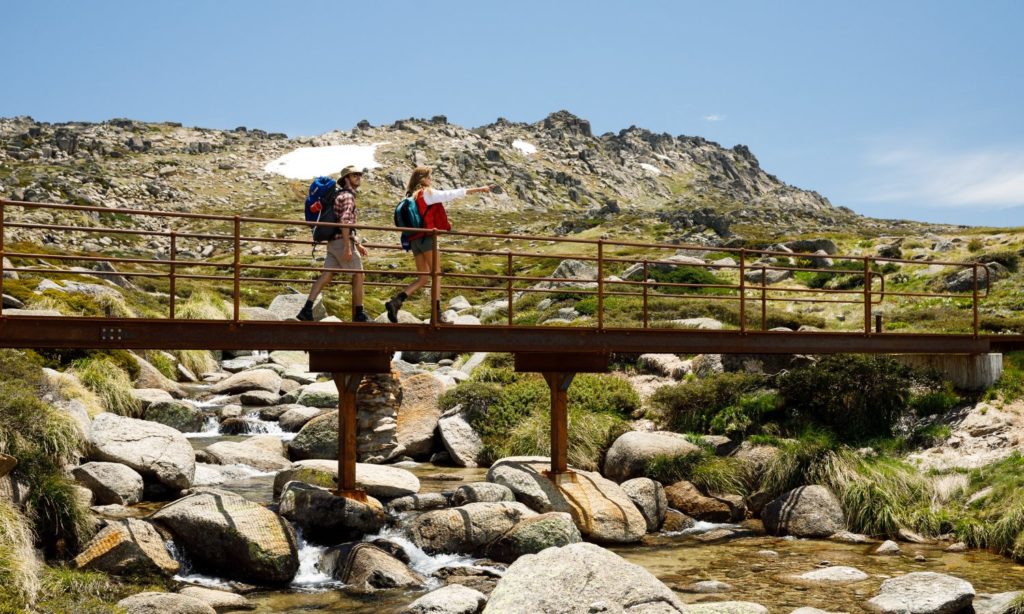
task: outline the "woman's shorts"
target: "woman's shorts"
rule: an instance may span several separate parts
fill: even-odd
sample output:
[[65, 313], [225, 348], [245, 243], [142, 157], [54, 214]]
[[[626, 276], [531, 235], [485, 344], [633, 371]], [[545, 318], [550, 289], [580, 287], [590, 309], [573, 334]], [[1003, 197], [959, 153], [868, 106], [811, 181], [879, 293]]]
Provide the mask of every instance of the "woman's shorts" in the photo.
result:
[[410, 246], [411, 252], [415, 255], [427, 253], [433, 251], [433, 237], [429, 236], [425, 236], [411, 241]]

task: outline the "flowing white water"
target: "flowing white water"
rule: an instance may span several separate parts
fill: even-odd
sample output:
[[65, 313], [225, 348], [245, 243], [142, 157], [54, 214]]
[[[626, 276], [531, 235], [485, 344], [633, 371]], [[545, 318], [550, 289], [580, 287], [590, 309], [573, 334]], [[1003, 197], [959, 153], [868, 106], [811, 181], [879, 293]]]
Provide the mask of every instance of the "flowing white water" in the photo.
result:
[[299, 569], [291, 583], [291, 587], [306, 590], [324, 590], [344, 585], [319, 569], [319, 559], [327, 547], [310, 544], [304, 540], [300, 530], [296, 529], [299, 564]]
[[205, 422], [201, 431], [189, 433], [183, 433], [184, 437], [189, 438], [206, 438], [219, 436], [219, 421], [216, 416], [212, 415], [207, 417]]
[[719, 529], [739, 529], [739, 525], [728, 523], [716, 523], [701, 521], [696, 521], [694, 525], [686, 529], [679, 531], [674, 531], [664, 532], [663, 535], [668, 536], [692, 535], [705, 533]]
[[495, 572], [500, 576], [504, 571], [495, 568], [475, 565], [475, 559], [467, 555], [455, 554], [445, 554], [429, 555], [411, 541], [398, 528], [384, 528], [378, 534], [364, 536], [363, 541], [372, 541], [379, 538], [385, 539], [399, 545], [410, 559], [409, 567], [427, 578], [430, 585], [440, 584], [439, 580], [432, 577], [432, 574], [445, 567], [468, 567], [475, 566]]

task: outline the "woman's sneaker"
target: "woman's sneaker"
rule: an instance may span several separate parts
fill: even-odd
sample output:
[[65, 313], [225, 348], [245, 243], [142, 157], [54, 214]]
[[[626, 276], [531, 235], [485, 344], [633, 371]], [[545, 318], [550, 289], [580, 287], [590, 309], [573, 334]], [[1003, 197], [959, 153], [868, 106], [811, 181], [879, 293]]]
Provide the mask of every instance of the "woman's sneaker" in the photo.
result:
[[313, 321], [314, 318], [312, 308], [310, 307], [304, 306], [297, 315], [296, 318], [300, 321]]
[[353, 317], [353, 322], [370, 322], [370, 319], [364, 310], [359, 312]]

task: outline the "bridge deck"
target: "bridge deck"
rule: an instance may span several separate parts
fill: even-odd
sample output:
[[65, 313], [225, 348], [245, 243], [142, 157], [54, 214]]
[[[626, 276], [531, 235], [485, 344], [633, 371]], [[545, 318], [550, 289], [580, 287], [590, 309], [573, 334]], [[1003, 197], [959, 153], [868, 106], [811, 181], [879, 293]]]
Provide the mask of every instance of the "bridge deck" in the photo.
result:
[[126, 319], [21, 316], [0, 317], [0, 347], [124, 349], [234, 349], [336, 351], [380, 351], [419, 350], [467, 352], [482, 351], [540, 353], [802, 353], [810, 354], [843, 353], [932, 353], [967, 354], [1024, 349], [1024, 335], [974, 335], [837, 332], [798, 332], [676, 329], [642, 329], [553, 327], [325, 323], [246, 321]]

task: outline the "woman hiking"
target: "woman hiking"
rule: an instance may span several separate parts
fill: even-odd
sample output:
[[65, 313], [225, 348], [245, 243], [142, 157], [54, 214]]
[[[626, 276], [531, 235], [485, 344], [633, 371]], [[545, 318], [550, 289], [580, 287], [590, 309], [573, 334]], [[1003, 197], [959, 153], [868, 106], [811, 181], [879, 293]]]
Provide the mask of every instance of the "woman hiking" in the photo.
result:
[[[415, 200], [420, 215], [424, 223], [424, 228], [431, 229], [450, 230], [443, 204], [471, 194], [491, 192], [491, 186], [486, 186], [448, 190], [432, 190], [432, 168], [420, 166], [414, 169], [407, 186], [406, 196]], [[432, 271], [434, 256], [434, 242], [430, 233], [417, 233], [409, 237], [411, 251], [414, 257], [417, 270], [420, 274], [417, 279], [385, 303], [389, 322], [398, 323], [398, 311], [408, 297], [427, 284]], [[436, 306], [440, 318], [440, 304]]]

